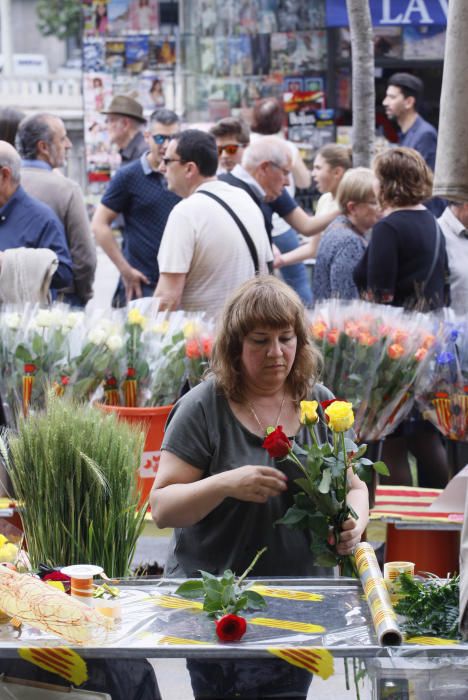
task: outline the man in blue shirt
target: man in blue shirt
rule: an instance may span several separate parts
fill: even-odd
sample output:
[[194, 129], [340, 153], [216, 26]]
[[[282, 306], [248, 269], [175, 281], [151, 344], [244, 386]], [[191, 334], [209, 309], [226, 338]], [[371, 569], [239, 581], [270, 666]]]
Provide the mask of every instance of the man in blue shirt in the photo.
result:
[[[58, 259], [58, 267], [52, 278], [51, 289], [61, 289], [69, 287], [73, 283], [72, 263], [63, 227], [56, 215], [48, 206], [28, 195], [20, 185], [20, 175], [21, 161], [19, 155], [11, 145], [4, 141], [0, 141], [0, 251], [22, 247], [31, 248], [46, 248], [54, 251]], [[0, 267], [3, 254], [0, 252]]]
[[[92, 226], [97, 242], [119, 270], [121, 276], [113, 301], [113, 306], [123, 306], [127, 301], [144, 296], [152, 296], [159, 278], [157, 258], [159, 247], [168, 217], [172, 209], [180, 200], [178, 196], [168, 191], [165, 179], [158, 169], [170, 140], [179, 130], [179, 120], [176, 114], [170, 110], [161, 108], [151, 114], [148, 130], [145, 135], [149, 150], [137, 160], [117, 171], [108, 186], [92, 220]], [[116, 240], [110, 224], [122, 213], [124, 221], [122, 250]]]
[[[420, 153], [430, 168], [434, 172], [437, 146], [437, 131], [432, 125], [421, 117], [417, 111], [423, 94], [423, 83], [418, 77], [407, 73], [395, 73], [389, 79], [385, 98], [382, 103], [385, 108], [387, 117], [396, 120], [401, 131], [399, 142], [403, 146], [415, 149]], [[445, 201], [438, 198], [433, 198], [424, 204], [438, 217], [445, 208]]]

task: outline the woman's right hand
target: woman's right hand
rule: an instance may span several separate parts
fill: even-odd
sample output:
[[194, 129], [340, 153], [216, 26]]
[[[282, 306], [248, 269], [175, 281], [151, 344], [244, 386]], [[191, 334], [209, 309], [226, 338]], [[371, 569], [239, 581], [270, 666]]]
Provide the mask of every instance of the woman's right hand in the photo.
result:
[[222, 475], [226, 492], [225, 496], [235, 498], [242, 501], [261, 503], [265, 503], [269, 498], [277, 496], [282, 492], [287, 490], [287, 477], [279, 470], [268, 466], [252, 465], [247, 465], [224, 472]]

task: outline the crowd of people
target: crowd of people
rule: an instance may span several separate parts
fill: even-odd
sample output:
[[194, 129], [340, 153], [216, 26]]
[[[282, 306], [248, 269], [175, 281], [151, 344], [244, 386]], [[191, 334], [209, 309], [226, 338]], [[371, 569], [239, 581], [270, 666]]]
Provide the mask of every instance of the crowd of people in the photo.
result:
[[[318, 574], [306, 531], [273, 527], [293, 501], [297, 466], [280, 466], [262, 447], [266, 427], [281, 424], [287, 435], [301, 443], [306, 437], [300, 423], [300, 400], [331, 400], [332, 394], [318, 383], [320, 359], [307, 331], [304, 306], [329, 298], [364, 298], [383, 304], [428, 311], [450, 306], [459, 314], [468, 312], [468, 202], [442, 202], [430, 198], [437, 132], [418, 114], [423, 84], [414, 76], [398, 73], [390, 79], [384, 105], [403, 131], [400, 145], [381, 151], [370, 168], [353, 168], [351, 149], [331, 143], [317, 152], [312, 172], [307, 169], [296, 146], [283, 136], [284, 111], [273, 97], [257, 102], [251, 125], [230, 116], [214, 124], [209, 132], [182, 127], [177, 113], [159, 106], [146, 121], [140, 104], [128, 95], [115, 96], [105, 113], [110, 140], [120, 152], [122, 165], [111, 180], [89, 224], [81, 189], [60, 172], [71, 144], [62, 120], [48, 112], [27, 116], [4, 112], [0, 120], [0, 291], [5, 301], [22, 266], [28, 265], [20, 300], [43, 300], [45, 279], [52, 296], [83, 308], [92, 296], [98, 244], [121, 274], [112, 304], [120, 307], [139, 297], [155, 297], [160, 310], [204, 311], [220, 321], [209, 378], [179, 400], [168, 419], [151, 505], [156, 524], [175, 529], [165, 573], [169, 576], [195, 577], [200, 568], [219, 575], [228, 567], [241, 574], [261, 547], [269, 547], [254, 573], [259, 576], [310, 576]], [[195, 697], [306, 697], [311, 675], [274, 659], [263, 663], [224, 661], [188, 662]], [[386, 457], [398, 481], [407, 467], [407, 449], [411, 449], [434, 479], [447, 479], [441, 439], [419, 416], [415, 417], [386, 443]], [[368, 518], [368, 489], [355, 474], [349, 474], [349, 501], [357, 517], [344, 521], [338, 552], [349, 554], [363, 534]], [[308, 187], [313, 179], [321, 195], [315, 215], [308, 214], [295, 200], [295, 187]], [[313, 283], [303, 260], [315, 259]], [[122, 246], [115, 235], [117, 226], [122, 234]]]

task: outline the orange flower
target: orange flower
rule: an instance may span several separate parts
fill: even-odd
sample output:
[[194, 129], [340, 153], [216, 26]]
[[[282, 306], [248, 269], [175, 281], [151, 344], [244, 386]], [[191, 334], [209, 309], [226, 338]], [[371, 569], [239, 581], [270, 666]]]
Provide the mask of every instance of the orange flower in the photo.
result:
[[327, 329], [327, 325], [321, 320], [318, 320], [312, 325], [311, 330], [312, 336], [316, 339], [320, 339], [321, 341], [324, 337], [325, 333]]
[[390, 335], [391, 331], [391, 327], [390, 326], [385, 324], [381, 324], [379, 327], [378, 331], [380, 335], [385, 336], [386, 336]]
[[328, 342], [332, 345], [336, 345], [338, 341], [340, 333], [339, 329], [335, 328], [332, 328], [332, 329], [328, 331], [326, 335]]
[[365, 346], [369, 346], [369, 347], [373, 345], [378, 341], [377, 337], [372, 335], [369, 331], [361, 331], [358, 336], [358, 340], [360, 344]]
[[414, 357], [418, 362], [423, 360], [427, 354], [428, 350], [424, 347], [420, 347], [415, 353]]
[[424, 337], [422, 344], [422, 348], [429, 349], [434, 344], [435, 340], [435, 336], [430, 334], [429, 334]]
[[391, 359], [398, 359], [403, 355], [405, 351], [403, 346], [401, 344], [395, 343], [389, 346], [387, 351], [388, 355]]
[[397, 344], [402, 345], [408, 338], [408, 332], [400, 329], [396, 329], [392, 334], [392, 338], [395, 344]]
[[197, 339], [186, 340], [186, 356], [190, 359], [198, 359], [201, 355], [199, 345]]
[[204, 337], [203, 339], [202, 337], [202, 348], [203, 354], [207, 357], [211, 357], [213, 342], [212, 338], [208, 337]]

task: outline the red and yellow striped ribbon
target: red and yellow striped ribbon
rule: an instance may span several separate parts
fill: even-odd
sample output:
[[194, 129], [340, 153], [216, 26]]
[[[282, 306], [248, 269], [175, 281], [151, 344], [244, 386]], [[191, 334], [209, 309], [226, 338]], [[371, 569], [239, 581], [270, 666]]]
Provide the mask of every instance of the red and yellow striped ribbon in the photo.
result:
[[297, 667], [306, 669], [311, 673], [319, 675], [324, 681], [334, 674], [334, 662], [332, 654], [328, 650], [320, 648], [298, 647], [286, 648], [270, 647], [266, 650], [272, 654]]
[[56, 674], [77, 686], [79, 686], [88, 680], [88, 675], [86, 663], [74, 650], [64, 647], [56, 647], [54, 648], [20, 648], [18, 652], [21, 658], [49, 672]]

